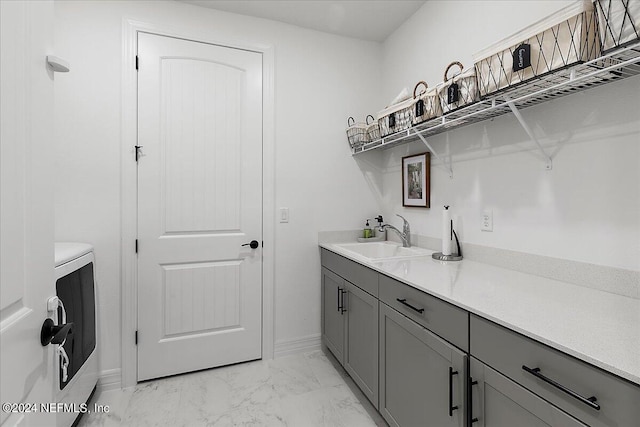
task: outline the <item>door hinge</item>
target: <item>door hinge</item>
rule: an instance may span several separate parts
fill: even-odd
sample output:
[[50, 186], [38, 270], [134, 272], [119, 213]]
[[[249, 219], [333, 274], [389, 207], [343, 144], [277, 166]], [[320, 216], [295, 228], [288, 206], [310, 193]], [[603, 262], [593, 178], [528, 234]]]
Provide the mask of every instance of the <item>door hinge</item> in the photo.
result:
[[138, 345], [138, 330], [136, 330], [135, 333], [135, 345]]
[[138, 55], [136, 55], [135, 60], [135, 66], [136, 70], [139, 70], [139, 59]]
[[136, 239], [135, 242], [135, 252], [137, 255], [138, 251], [138, 239]]

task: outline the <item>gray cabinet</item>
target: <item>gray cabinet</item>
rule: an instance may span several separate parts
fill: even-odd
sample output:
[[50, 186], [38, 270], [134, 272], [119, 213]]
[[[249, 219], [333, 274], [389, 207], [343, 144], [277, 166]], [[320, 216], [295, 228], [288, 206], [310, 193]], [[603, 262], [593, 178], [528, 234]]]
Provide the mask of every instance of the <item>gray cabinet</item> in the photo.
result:
[[[339, 263], [332, 262], [324, 263], [325, 257], [323, 257], [322, 278], [322, 341], [344, 367], [350, 376], [376, 408], [378, 407], [378, 299], [346, 279], [354, 279], [371, 290], [377, 290], [377, 273], [370, 277], [368, 268], [363, 274], [362, 266], [345, 259], [336, 258], [334, 254], [332, 260]], [[325, 265], [337, 267], [346, 278], [328, 269]]]
[[322, 267], [322, 298], [321, 321], [322, 337], [322, 341], [338, 360], [342, 364], [344, 360], [344, 314], [341, 301], [342, 302], [345, 290], [344, 279], [327, 269]]
[[465, 354], [418, 324], [381, 302], [379, 306], [380, 350], [379, 358], [380, 368], [379, 376], [380, 386], [380, 398], [379, 411], [390, 426], [406, 426], [463, 427], [465, 423], [466, 358]]
[[323, 249], [321, 253], [321, 265], [325, 267], [363, 290], [376, 297], [378, 296], [378, 273], [371, 269], [351, 260], [327, 250]]
[[583, 422], [593, 427], [628, 426], [637, 425], [640, 418], [640, 387], [610, 374], [522, 335], [475, 315], [471, 315], [471, 354], [477, 359], [485, 363], [537, 395]]
[[469, 417], [472, 423], [468, 424], [478, 427], [541, 427], [545, 426], [554, 427], [582, 427], [586, 425], [494, 370], [472, 357], [470, 363], [470, 383], [469, 387], [471, 400]]
[[420, 290], [383, 275], [379, 276], [379, 300], [458, 347], [463, 350], [468, 351], [469, 331], [468, 327], [469, 321], [469, 315], [467, 311], [439, 299]]
[[480, 317], [413, 287], [386, 276], [333, 252], [322, 249], [322, 341], [391, 426], [522, 427], [565, 426], [622, 427], [636, 425], [640, 415], [640, 387], [568, 355]]
[[378, 299], [350, 283], [346, 281], [345, 286], [347, 291], [344, 295], [345, 322], [344, 367], [358, 386], [377, 409], [378, 407]]

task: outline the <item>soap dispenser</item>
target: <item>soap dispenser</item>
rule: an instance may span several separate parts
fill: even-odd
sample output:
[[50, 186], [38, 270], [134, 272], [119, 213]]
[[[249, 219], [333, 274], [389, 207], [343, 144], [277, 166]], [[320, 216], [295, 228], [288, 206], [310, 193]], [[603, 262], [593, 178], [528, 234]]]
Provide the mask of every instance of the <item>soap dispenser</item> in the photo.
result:
[[373, 233], [369, 223], [370, 220], [368, 218], [366, 221], [365, 227], [363, 231], [363, 237], [365, 238], [369, 238], [373, 237]]
[[378, 217], [374, 218], [378, 223], [378, 224], [374, 229], [374, 237], [379, 238], [382, 240], [386, 240], [386, 231], [383, 227], [383, 218], [380, 214]]

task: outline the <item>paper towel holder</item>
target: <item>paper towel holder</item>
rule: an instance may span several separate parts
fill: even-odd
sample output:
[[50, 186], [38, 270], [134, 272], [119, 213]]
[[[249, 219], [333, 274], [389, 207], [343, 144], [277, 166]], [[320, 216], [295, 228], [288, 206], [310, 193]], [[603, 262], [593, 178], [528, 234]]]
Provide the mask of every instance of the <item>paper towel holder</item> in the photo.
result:
[[450, 254], [452, 255], [445, 255], [441, 252], [436, 252], [432, 254], [432, 258], [436, 260], [443, 261], [459, 261], [463, 259], [461, 248], [457, 234], [451, 226], [451, 230], [455, 238], [457, 247], [457, 255]]

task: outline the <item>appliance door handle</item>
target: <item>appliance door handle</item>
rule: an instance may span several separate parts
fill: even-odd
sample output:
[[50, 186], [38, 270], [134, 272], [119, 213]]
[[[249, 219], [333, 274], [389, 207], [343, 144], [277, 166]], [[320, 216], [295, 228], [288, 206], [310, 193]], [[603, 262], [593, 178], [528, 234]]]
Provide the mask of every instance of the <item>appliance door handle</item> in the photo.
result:
[[66, 339], [68, 334], [71, 332], [74, 325], [72, 322], [64, 324], [59, 325], [55, 325], [51, 318], [47, 318], [44, 322], [41, 331], [41, 343], [43, 347], [49, 344], [56, 344], [60, 345], [64, 343]]
[[403, 299], [397, 298], [397, 301], [415, 311], [421, 314], [424, 312], [424, 308], [418, 308], [408, 303], [406, 299]]
[[522, 365], [522, 369], [545, 382], [585, 404], [596, 410], [600, 410], [600, 406], [597, 402], [596, 404], [597, 398], [593, 396], [586, 398], [583, 396], [563, 385], [549, 378], [542, 374], [540, 368], [530, 368], [525, 365]]

